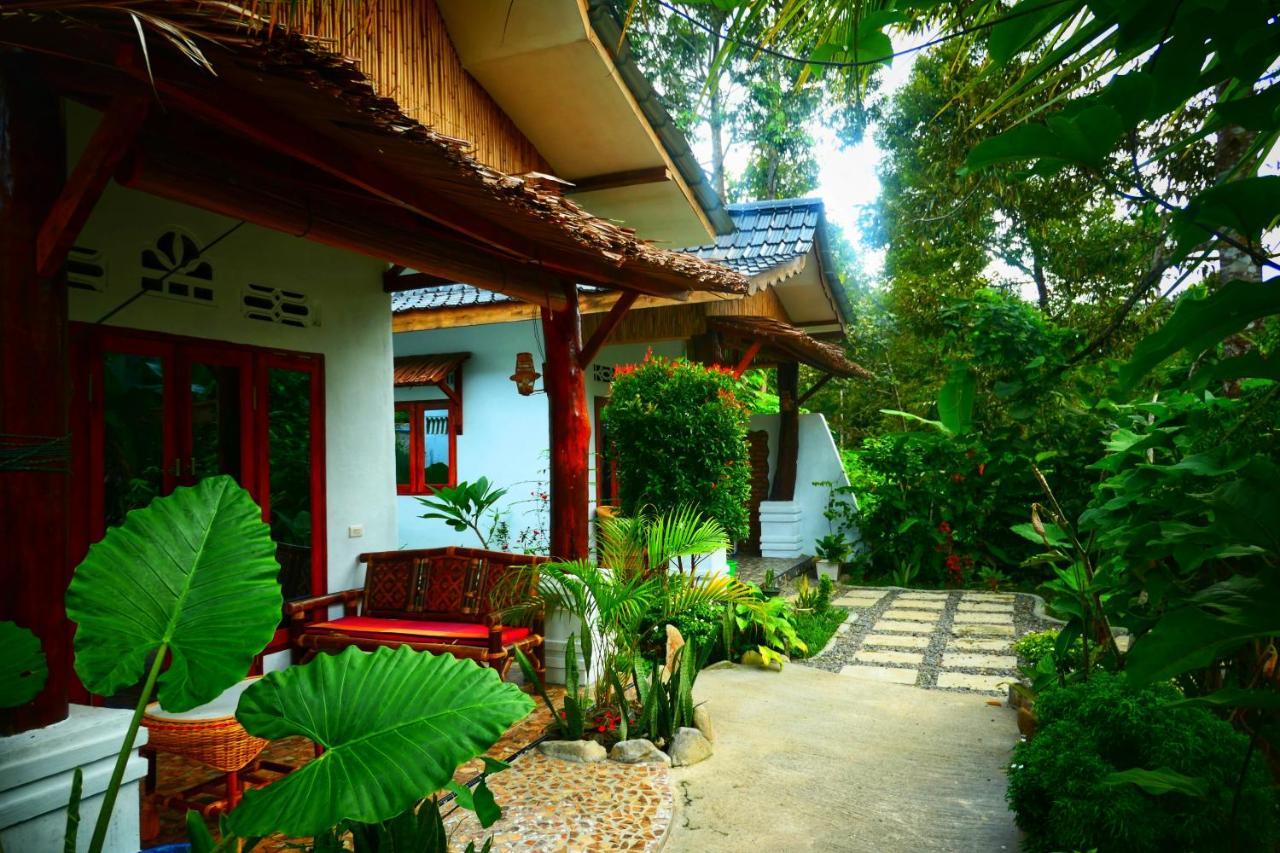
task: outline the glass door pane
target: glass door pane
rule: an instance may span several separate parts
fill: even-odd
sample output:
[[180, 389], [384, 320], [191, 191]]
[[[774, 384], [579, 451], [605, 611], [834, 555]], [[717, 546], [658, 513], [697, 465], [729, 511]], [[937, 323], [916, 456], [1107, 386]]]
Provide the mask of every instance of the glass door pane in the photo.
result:
[[190, 450], [186, 460], [185, 480], [194, 483], [205, 477], [228, 474], [244, 485], [242, 458], [242, 384], [244, 372], [240, 366], [195, 362], [190, 365]]
[[169, 486], [166, 475], [166, 429], [165, 406], [166, 360], [160, 356], [113, 352], [105, 352], [103, 358], [103, 395], [102, 418], [103, 453], [103, 512], [105, 527], [119, 525], [130, 510], [145, 506], [154, 498], [167, 492]]
[[277, 545], [277, 558], [281, 566], [280, 580], [285, 600], [311, 595], [312, 536], [311, 499], [311, 395], [312, 372], [308, 371], [272, 367], [267, 369], [268, 433], [267, 462], [268, 470], [270, 526]]

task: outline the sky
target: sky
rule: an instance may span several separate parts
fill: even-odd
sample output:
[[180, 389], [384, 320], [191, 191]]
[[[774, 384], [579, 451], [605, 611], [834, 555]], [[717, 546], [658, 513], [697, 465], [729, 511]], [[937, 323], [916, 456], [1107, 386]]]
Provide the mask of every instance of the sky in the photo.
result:
[[[846, 146], [839, 142], [833, 132], [815, 121], [810, 131], [815, 140], [819, 171], [819, 186], [813, 194], [823, 199], [828, 220], [839, 226], [854, 244], [862, 262], [863, 271], [873, 283], [879, 279], [883, 267], [884, 251], [871, 249], [861, 243], [858, 221], [861, 208], [875, 204], [879, 198], [880, 186], [876, 171], [884, 152], [872, 141], [877, 127], [872, 122], [859, 145]], [[881, 79], [878, 97], [889, 97], [908, 80], [915, 53], [895, 59], [892, 65], [880, 71]], [[727, 152], [726, 164], [730, 173], [740, 173], [745, 167], [749, 151], [745, 145], [736, 145]], [[932, 38], [934, 33], [899, 35], [894, 39], [895, 50], [905, 49]], [[710, 140], [701, 138], [692, 141], [701, 162], [710, 163]]]

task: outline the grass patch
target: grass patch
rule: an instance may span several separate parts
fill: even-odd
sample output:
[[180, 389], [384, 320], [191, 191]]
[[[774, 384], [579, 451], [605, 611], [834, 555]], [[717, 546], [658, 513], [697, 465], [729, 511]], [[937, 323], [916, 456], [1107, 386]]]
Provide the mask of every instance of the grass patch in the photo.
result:
[[807, 653], [793, 656], [806, 658], [819, 654], [846, 618], [849, 612], [846, 608], [831, 606], [823, 610], [811, 612], [799, 612], [794, 615], [797, 635], [808, 647]]

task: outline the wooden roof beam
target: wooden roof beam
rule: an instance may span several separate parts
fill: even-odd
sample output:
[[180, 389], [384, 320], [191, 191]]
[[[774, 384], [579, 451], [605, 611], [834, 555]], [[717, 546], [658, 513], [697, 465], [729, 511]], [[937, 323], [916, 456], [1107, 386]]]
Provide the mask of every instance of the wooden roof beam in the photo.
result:
[[762, 341], [758, 339], [752, 342], [735, 368], [734, 375], [734, 379], [740, 379], [743, 374], [749, 367], [762, 347]]
[[570, 187], [565, 190], [566, 194], [574, 194], [671, 181], [671, 172], [664, 166], [658, 166], [603, 174], [579, 179], [572, 181]]
[[111, 176], [135, 142], [149, 107], [148, 100], [120, 95], [113, 99], [45, 219], [36, 240], [36, 272], [42, 277], [51, 278], [64, 263], [67, 255]]
[[640, 294], [634, 291], [625, 291], [614, 304], [590, 338], [583, 346], [579, 354], [579, 364], [584, 370], [594, 359], [627, 312], [635, 303]]

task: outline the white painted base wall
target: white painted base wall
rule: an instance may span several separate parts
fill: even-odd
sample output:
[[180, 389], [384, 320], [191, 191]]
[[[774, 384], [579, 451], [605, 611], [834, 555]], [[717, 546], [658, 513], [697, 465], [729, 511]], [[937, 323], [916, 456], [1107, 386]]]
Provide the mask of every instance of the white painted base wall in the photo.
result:
[[[72, 705], [68, 719], [47, 727], [0, 739], [0, 843], [8, 853], [40, 853], [63, 850], [67, 806], [74, 768], [80, 767], [84, 773], [77, 850], [87, 849], [112, 769], [131, 717], [131, 711]], [[141, 728], [117, 799], [105, 847], [106, 853], [137, 853], [140, 847], [139, 788], [146, 771], [146, 761], [137, 755], [136, 748], [147, 742], [146, 728]]]
[[[840, 531], [832, 531], [824, 514], [830, 495], [830, 487], [814, 485], [819, 482], [829, 482], [841, 486], [850, 485], [838, 449], [823, 414], [812, 413], [799, 416], [799, 447], [794, 498], [788, 502], [763, 502], [761, 506], [761, 552], [766, 557], [793, 557], [813, 554], [816, 540], [833, 532], [840, 532], [856, 547], [861, 538], [856, 528]], [[769, 437], [769, 466], [771, 483], [776, 470], [779, 415], [753, 415], [750, 424], [750, 430], [765, 430]]]
[[777, 558], [791, 558], [798, 557], [805, 553], [806, 545], [803, 535], [803, 517], [804, 505], [799, 501], [763, 501], [760, 505], [760, 519], [761, 525], [760, 548], [762, 557]]

